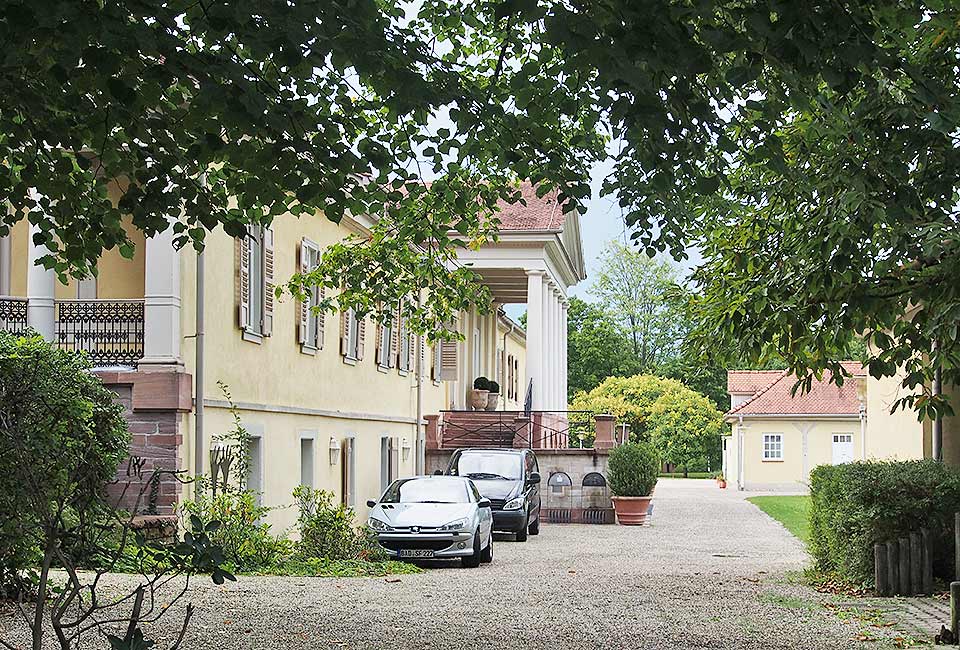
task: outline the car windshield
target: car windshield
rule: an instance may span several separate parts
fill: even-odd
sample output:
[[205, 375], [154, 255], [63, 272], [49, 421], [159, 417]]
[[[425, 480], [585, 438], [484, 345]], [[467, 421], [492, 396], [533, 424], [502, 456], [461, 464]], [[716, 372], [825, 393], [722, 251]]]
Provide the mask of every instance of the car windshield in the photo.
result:
[[460, 455], [452, 473], [476, 480], [520, 480], [522, 472], [522, 460], [520, 454], [513, 454], [497, 452], [468, 452]]
[[396, 481], [390, 486], [381, 499], [381, 503], [467, 503], [471, 501], [466, 482], [438, 477], [436, 478], [415, 478]]

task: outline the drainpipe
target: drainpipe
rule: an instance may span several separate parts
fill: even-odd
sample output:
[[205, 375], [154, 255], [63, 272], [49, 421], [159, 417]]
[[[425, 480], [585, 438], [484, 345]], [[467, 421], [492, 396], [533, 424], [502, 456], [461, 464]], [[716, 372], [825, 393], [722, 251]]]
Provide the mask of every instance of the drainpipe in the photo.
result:
[[737, 485], [739, 490], [744, 490], [744, 461], [743, 454], [744, 450], [743, 437], [743, 416], [741, 415], [738, 419], [738, 456], [737, 479]]
[[862, 460], [867, 460], [867, 448], [865, 435], [866, 433], [866, 408], [862, 401], [859, 406], [859, 416], [861, 440], [862, 452]]
[[197, 256], [196, 301], [195, 380], [195, 472], [197, 476], [202, 475], [204, 471], [203, 453], [204, 445], [204, 309], [205, 275], [204, 253], [200, 252]]
[[[425, 473], [425, 445], [422, 421], [423, 417], [423, 379], [424, 369], [423, 365], [424, 355], [424, 338], [421, 333], [417, 338], [417, 368], [416, 401], [415, 446], [415, 475], [421, 475]], [[419, 307], [423, 308], [423, 294], [420, 290], [418, 299]]]
[[[933, 422], [932, 435], [933, 456], [935, 461], [939, 462], [943, 462], [943, 420], [939, 409], [937, 415]], [[931, 388], [932, 396], [935, 398], [940, 396], [942, 391], [942, 370], [938, 367], [934, 370], [934, 374]]]

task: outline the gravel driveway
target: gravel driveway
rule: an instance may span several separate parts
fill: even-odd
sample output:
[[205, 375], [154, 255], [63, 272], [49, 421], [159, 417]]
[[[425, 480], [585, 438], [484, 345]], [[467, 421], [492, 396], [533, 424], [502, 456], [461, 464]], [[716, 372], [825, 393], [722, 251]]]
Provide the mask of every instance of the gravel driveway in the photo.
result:
[[[749, 648], [764, 649], [884, 647], [854, 640], [859, 628], [819, 606], [824, 597], [787, 579], [786, 573], [803, 568], [807, 557], [798, 541], [733, 490], [718, 490], [712, 481], [662, 479], [656, 490], [653, 521], [645, 527], [544, 525], [541, 534], [522, 544], [505, 537], [497, 540], [493, 564], [470, 570], [451, 567], [434, 568], [421, 575], [382, 579], [243, 578], [220, 589], [203, 580], [193, 597], [197, 610], [186, 647], [262, 649], [325, 648], [641, 648]], [[0, 619], [0, 632], [10, 638], [9, 619]], [[165, 630], [150, 631], [155, 637], [170, 633]]]

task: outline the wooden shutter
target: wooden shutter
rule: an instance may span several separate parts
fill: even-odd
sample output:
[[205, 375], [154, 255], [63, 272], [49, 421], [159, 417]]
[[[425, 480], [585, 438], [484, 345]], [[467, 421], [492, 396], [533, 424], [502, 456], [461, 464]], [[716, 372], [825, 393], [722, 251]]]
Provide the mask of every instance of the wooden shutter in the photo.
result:
[[341, 326], [340, 337], [340, 354], [343, 356], [348, 356], [349, 348], [349, 317], [348, 310], [342, 310], [340, 313], [340, 322]]
[[358, 361], [363, 359], [364, 354], [365, 332], [365, 326], [366, 318], [354, 315], [357, 322], [357, 340], [356, 357]]
[[[310, 307], [310, 289], [306, 287], [307, 291], [305, 299], [300, 301], [299, 310], [298, 340], [300, 344], [307, 344], [309, 332], [309, 320], [311, 316]], [[300, 274], [305, 276], [310, 270], [310, 248], [307, 240], [302, 238], [299, 248], [299, 270]], [[308, 344], [315, 345], [314, 341]]]
[[[409, 341], [408, 352], [408, 369], [419, 371], [420, 368], [417, 362], [418, 352], [417, 353], [418, 345], [418, 336], [409, 331], [409, 325], [407, 328], [407, 336]], [[422, 361], [422, 351], [420, 354], [420, 358]]]
[[384, 362], [383, 355], [383, 350], [384, 332], [385, 328], [384, 324], [377, 321], [375, 326], [376, 326], [375, 362], [378, 366], [387, 367], [387, 363]]
[[444, 340], [439, 342], [440, 350], [440, 379], [444, 381], [456, 381], [458, 372], [458, 361], [459, 341], [450, 341]]
[[[316, 316], [317, 320], [316, 347], [323, 350], [324, 342], [325, 311], [321, 310]], [[318, 297], [321, 302], [325, 299], [325, 287], [321, 286], [318, 289]]]
[[391, 335], [388, 364], [391, 368], [399, 366], [402, 367], [402, 364], [399, 364], [399, 353], [400, 349], [399, 345], [400, 339], [400, 315], [399, 310], [394, 310], [392, 314]]
[[246, 236], [237, 239], [235, 248], [237, 257], [238, 289], [238, 326], [244, 330], [250, 329], [250, 271], [249, 267], [251, 239], [248, 227], [248, 232]]
[[274, 235], [272, 227], [265, 227], [262, 229], [263, 263], [264, 276], [263, 289], [264, 293], [263, 300], [263, 311], [262, 334], [268, 336], [272, 335], [274, 303]]

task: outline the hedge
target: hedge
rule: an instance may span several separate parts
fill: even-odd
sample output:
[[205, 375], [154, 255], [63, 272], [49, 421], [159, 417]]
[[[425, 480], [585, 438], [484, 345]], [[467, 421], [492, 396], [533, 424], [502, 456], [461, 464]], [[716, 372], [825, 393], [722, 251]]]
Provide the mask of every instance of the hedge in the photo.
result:
[[810, 481], [811, 493], [810, 550], [818, 569], [836, 572], [840, 577], [852, 582], [873, 584], [873, 547], [875, 543], [893, 540], [923, 528], [929, 529], [934, 537], [934, 574], [952, 580], [953, 566], [953, 531], [954, 513], [960, 511], [960, 471], [931, 460], [912, 461], [871, 461], [818, 467], [812, 471]]

